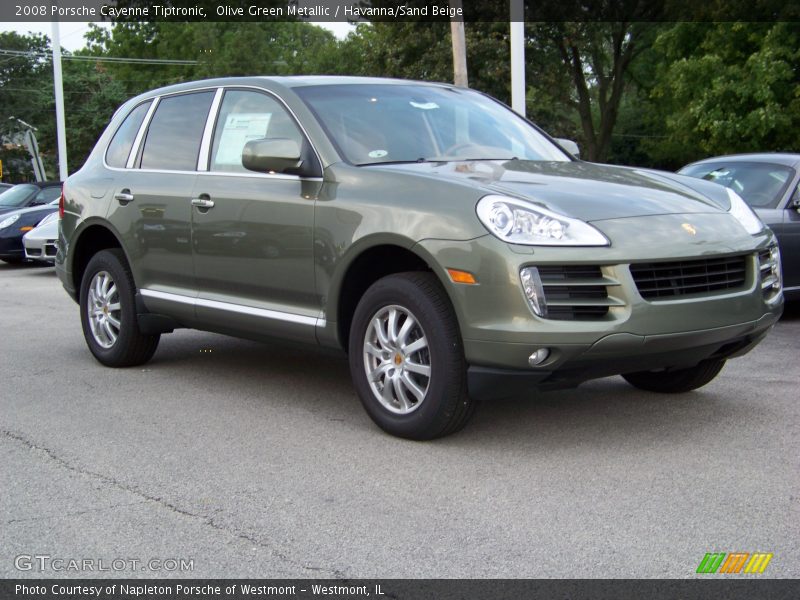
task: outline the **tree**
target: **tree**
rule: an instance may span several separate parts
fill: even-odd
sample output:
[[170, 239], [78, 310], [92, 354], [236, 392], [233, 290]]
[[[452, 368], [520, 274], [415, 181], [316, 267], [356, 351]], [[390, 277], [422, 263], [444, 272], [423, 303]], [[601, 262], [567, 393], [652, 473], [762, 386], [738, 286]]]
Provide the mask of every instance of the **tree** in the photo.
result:
[[[528, 34], [529, 53], [536, 64], [537, 75], [531, 84], [535, 98], [551, 110], [566, 106], [578, 117], [582, 141], [585, 147], [584, 157], [593, 161], [605, 161], [608, 157], [612, 137], [623, 98], [629, 87], [629, 73], [640, 54], [650, 46], [658, 29], [658, 25], [648, 22], [616, 22], [564, 22], [535, 24], [530, 26]], [[535, 106], [532, 113], [538, 112]]]
[[38, 119], [40, 107], [30, 101], [31, 94], [38, 94], [42, 88], [47, 86], [52, 72], [49, 59], [49, 42], [46, 36], [39, 34], [21, 35], [15, 32], [0, 33], [0, 49], [10, 52], [3, 56], [0, 62], [0, 133], [5, 137], [11, 136], [20, 131], [21, 125], [10, 117], [25, 121], [35, 126]]
[[658, 159], [674, 167], [708, 155], [755, 151], [796, 151], [800, 148], [797, 133], [800, 129], [800, 73], [797, 68], [800, 58], [800, 31], [793, 22], [753, 23], [678, 24], [657, 38], [656, 47], [665, 57], [652, 92], [652, 99], [658, 113], [664, 115], [663, 122], [668, 137], [665, 142], [650, 145], [649, 150]]

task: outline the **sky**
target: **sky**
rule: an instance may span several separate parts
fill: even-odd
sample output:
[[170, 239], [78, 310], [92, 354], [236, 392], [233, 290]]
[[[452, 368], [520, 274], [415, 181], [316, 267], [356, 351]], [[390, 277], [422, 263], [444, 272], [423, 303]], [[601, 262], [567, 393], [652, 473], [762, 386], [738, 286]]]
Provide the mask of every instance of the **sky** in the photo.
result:
[[[83, 36], [89, 29], [89, 22], [60, 22], [60, 39], [62, 48], [72, 51], [82, 48], [85, 44]], [[20, 22], [16, 23], [6, 22], [0, 22], [0, 32], [13, 31], [23, 34], [30, 32], [43, 33], [50, 37], [51, 33], [51, 23], [41, 22]], [[355, 27], [343, 22], [321, 22], [316, 24], [331, 31], [340, 39], [345, 37]], [[108, 26], [108, 23], [97, 23], [102, 26]]]

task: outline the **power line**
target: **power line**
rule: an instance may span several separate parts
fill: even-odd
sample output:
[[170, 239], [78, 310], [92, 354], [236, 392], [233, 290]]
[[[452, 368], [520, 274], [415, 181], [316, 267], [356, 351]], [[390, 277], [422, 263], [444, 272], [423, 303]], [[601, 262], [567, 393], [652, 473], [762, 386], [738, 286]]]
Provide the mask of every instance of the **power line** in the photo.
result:
[[[161, 59], [127, 58], [96, 56], [70, 55], [63, 55], [61, 59], [68, 60], [125, 63], [130, 64], [146, 64], [169, 65], [195, 65], [199, 62], [195, 60]], [[12, 57], [17, 56], [35, 58], [50, 58], [50, 55], [46, 53], [14, 50], [0, 49], [0, 55], [10, 56]]]

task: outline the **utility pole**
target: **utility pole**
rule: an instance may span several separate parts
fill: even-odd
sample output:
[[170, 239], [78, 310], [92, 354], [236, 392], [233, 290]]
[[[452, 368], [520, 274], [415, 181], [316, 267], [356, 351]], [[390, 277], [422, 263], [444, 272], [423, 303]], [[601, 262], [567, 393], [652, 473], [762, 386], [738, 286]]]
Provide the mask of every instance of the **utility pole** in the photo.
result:
[[524, 10], [524, 0], [511, 0], [510, 7], [511, 83], [512, 109], [524, 117], [526, 116], [525, 53]]
[[61, 181], [65, 181], [68, 176], [66, 136], [65, 129], [65, 113], [64, 106], [60, 40], [59, 23], [55, 20], [52, 24], [52, 35], [51, 39], [53, 59], [54, 87], [55, 94], [57, 137], [59, 170], [59, 177]]
[[[463, 16], [459, 21], [455, 17], [451, 17], [451, 33], [453, 53], [454, 81], [455, 85], [461, 87], [468, 87], [468, 81], [466, 51], [465, 34]], [[462, 0], [449, 0], [449, 7], [463, 14]]]

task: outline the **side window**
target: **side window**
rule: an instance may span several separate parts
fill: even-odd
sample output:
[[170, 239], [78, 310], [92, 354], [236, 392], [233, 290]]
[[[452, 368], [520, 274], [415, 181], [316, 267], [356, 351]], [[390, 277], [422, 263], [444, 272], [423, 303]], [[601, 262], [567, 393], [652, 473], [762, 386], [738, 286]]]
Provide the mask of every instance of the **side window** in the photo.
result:
[[137, 133], [147, 113], [152, 101], [148, 101], [139, 105], [132, 110], [117, 130], [108, 147], [106, 154], [106, 161], [109, 166], [121, 168], [125, 167], [133, 144]]
[[155, 169], [191, 171], [196, 170], [199, 151], [204, 128], [214, 93], [209, 91], [162, 98], [149, 125], [144, 144], [140, 165], [141, 169]]
[[241, 161], [242, 151], [247, 141], [265, 138], [286, 138], [295, 140], [303, 147], [303, 135], [286, 110], [277, 100], [265, 94], [252, 91], [230, 90], [225, 92], [215, 129], [211, 151], [209, 170], [220, 172], [240, 172], [253, 173], [244, 168]]

